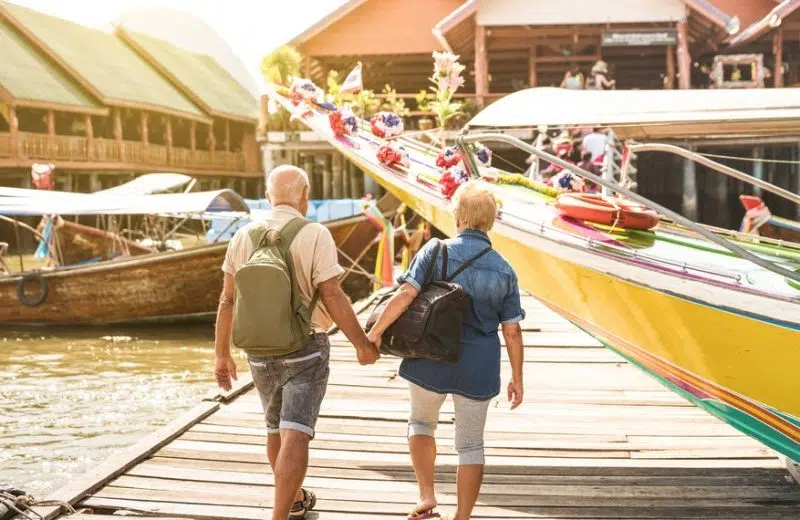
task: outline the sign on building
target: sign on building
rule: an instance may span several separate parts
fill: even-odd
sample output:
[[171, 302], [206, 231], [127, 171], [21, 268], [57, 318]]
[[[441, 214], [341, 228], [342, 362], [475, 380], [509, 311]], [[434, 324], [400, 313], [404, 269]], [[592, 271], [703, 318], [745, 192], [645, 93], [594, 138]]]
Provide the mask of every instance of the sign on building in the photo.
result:
[[607, 30], [602, 32], [602, 46], [659, 46], [672, 45], [677, 43], [677, 30], [674, 28], [660, 28], [646, 29], [629, 29]]

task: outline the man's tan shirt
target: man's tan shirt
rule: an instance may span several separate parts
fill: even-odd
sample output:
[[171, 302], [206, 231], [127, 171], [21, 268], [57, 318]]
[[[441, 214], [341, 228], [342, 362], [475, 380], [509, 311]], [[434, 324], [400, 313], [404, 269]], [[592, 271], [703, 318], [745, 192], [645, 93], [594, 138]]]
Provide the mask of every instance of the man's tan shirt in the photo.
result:
[[[337, 248], [329, 230], [321, 224], [312, 223], [305, 226], [298, 234], [290, 247], [290, 253], [293, 259], [297, 281], [303, 303], [308, 306], [317, 287], [321, 283], [343, 274], [344, 270], [338, 263]], [[238, 230], [230, 241], [222, 268], [224, 272], [232, 275], [249, 260], [254, 248], [248, 232], [254, 227], [265, 224], [271, 229], [279, 230], [293, 218], [303, 216], [291, 206], [279, 205], [269, 212], [268, 218], [264, 221], [252, 223]], [[333, 322], [323, 302], [319, 299], [311, 319], [312, 325], [316, 332], [326, 332]], [[265, 299], [270, 296], [265, 294]]]

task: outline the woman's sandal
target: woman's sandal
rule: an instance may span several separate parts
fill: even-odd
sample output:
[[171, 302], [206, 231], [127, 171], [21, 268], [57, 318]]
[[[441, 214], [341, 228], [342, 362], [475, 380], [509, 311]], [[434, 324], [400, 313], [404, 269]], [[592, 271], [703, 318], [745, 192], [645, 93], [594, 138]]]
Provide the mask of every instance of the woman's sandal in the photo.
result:
[[421, 510], [415, 507], [409, 514], [407, 518], [409, 520], [423, 520], [435, 518], [440, 518], [440, 514], [433, 508]]
[[309, 511], [313, 510], [316, 504], [316, 496], [314, 492], [301, 487], [301, 491], [303, 494], [303, 500], [295, 502], [290, 511], [289, 518], [292, 519], [301, 519], [305, 518], [305, 514]]

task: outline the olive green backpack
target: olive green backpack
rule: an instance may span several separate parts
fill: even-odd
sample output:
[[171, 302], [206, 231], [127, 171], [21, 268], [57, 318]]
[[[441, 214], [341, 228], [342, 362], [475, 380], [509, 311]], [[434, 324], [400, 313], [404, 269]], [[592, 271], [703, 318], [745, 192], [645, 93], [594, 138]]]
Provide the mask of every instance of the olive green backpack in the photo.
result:
[[248, 232], [254, 248], [249, 260], [234, 274], [234, 312], [232, 336], [233, 345], [244, 350], [249, 354], [260, 356], [277, 356], [289, 354], [300, 349], [312, 333], [310, 319], [318, 298], [318, 290], [314, 294], [308, 308], [302, 303], [296, 277], [294, 265], [289, 249], [295, 237], [305, 225], [310, 224], [309, 220], [298, 217], [291, 220], [279, 231], [269, 229], [265, 226], [255, 226]]

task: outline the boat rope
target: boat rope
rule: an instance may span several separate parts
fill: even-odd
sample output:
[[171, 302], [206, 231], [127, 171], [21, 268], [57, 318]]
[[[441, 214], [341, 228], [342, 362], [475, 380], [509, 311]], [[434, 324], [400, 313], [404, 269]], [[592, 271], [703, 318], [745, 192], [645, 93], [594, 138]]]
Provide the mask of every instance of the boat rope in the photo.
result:
[[706, 157], [713, 158], [735, 160], [747, 162], [760, 163], [789, 164], [796, 165], [800, 165], [800, 160], [792, 160], [770, 159], [748, 157], [706, 153], [702, 153], [698, 152], [698, 154]]
[[32, 508], [36, 507], [59, 506], [65, 509], [70, 515], [76, 513], [75, 508], [67, 502], [58, 500], [37, 500], [29, 495], [16, 496], [5, 491], [0, 491], [0, 504], [4, 505], [21, 516], [31, 520], [44, 520], [43, 516]]

